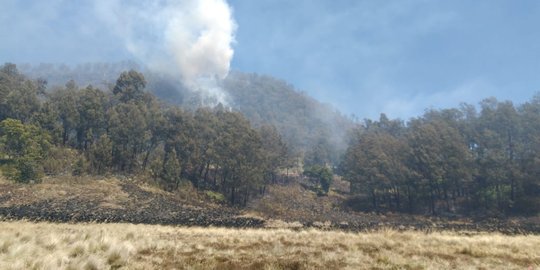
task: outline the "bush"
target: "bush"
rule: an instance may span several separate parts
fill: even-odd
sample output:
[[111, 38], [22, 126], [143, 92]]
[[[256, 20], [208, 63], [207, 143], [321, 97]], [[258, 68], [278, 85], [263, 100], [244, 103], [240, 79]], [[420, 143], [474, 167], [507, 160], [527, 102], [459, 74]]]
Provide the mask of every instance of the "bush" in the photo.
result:
[[17, 182], [24, 183], [37, 182], [42, 177], [42, 173], [41, 166], [31, 159], [23, 159], [21, 158], [2, 166], [2, 172], [4, 176], [9, 179]]
[[0, 145], [2, 149], [2, 154], [6, 156], [11, 163], [8, 169], [4, 172], [7, 177], [16, 181], [26, 183], [38, 180], [42, 177], [42, 173], [43, 169], [40, 163], [47, 154], [50, 147], [49, 138], [48, 134], [36, 126], [23, 123], [19, 120], [7, 118], [0, 123]]
[[82, 155], [75, 163], [73, 166], [72, 175], [75, 176], [80, 176], [84, 174], [87, 170], [88, 166], [88, 162], [86, 160]]
[[225, 196], [222, 194], [217, 192], [211, 191], [206, 191], [205, 194], [208, 198], [215, 202], [222, 203], [224, 203], [226, 200]]
[[60, 147], [51, 147], [48, 154], [46, 158], [41, 162], [43, 166], [43, 170], [46, 175], [58, 175], [63, 174], [72, 173], [73, 161], [78, 159], [78, 155], [77, 151], [68, 148]]
[[331, 169], [326, 166], [315, 165], [308, 167], [304, 168], [304, 172], [303, 174], [318, 182], [322, 191], [319, 195], [326, 195], [329, 191], [330, 186], [333, 180], [333, 174], [331, 170]]

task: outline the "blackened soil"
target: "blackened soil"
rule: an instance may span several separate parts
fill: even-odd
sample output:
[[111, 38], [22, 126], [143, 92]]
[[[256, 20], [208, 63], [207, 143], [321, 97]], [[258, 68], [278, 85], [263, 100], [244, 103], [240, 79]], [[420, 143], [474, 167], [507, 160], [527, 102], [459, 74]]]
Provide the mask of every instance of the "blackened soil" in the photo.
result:
[[[103, 205], [103, 197], [80, 194], [89, 190], [83, 187], [78, 192], [67, 188], [64, 196], [48, 197], [50, 199], [36, 199], [24, 200], [24, 198], [36, 197], [36, 193], [31, 192], [38, 187], [29, 186], [26, 190], [10, 185], [0, 185], [0, 220], [21, 220], [59, 222], [91, 222], [114, 223], [153, 224], [191, 226], [206, 226], [245, 228], [262, 228], [268, 225], [264, 218], [251, 217], [242, 215], [240, 210], [228, 207], [204, 204], [197, 206], [183, 201], [168, 193], [150, 192], [142, 188], [134, 182], [126, 181], [118, 181], [119, 188], [129, 198], [115, 200], [112, 206]], [[350, 231], [366, 231], [387, 228], [398, 230], [445, 231], [474, 232], [498, 232], [506, 234], [540, 234], [540, 218], [502, 219], [445, 219], [439, 218], [396, 214], [390, 215], [382, 215], [352, 212], [334, 209], [330, 212], [318, 213], [314, 215], [295, 215], [267, 216], [267, 218], [282, 220], [286, 222], [300, 224], [302, 228], [336, 229]], [[59, 184], [58, 189], [66, 188]], [[112, 197], [116, 194], [105, 194]], [[303, 206], [302, 210], [310, 207]]]
[[[240, 216], [237, 210], [229, 208], [205, 208], [189, 206], [171, 196], [149, 192], [132, 183], [121, 183], [121, 189], [129, 195], [129, 200], [116, 208], [109, 208], [100, 206], [100, 202], [72, 197], [68, 200], [61, 198], [50, 200], [33, 202], [28, 204], [0, 207], [0, 219], [25, 219], [33, 221], [68, 222], [87, 222], [160, 224], [167, 225], [235, 227], [239, 228], [252, 227], [262, 227], [264, 222], [262, 219]], [[0, 203], [10, 196], [5, 194], [0, 199]]]

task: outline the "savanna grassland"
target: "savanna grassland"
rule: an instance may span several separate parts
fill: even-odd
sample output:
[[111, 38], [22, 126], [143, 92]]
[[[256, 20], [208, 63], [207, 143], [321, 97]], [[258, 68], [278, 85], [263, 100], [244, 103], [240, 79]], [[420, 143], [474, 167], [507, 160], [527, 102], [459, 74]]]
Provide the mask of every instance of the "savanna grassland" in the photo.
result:
[[33, 223], [24, 221], [0, 222], [0, 269], [7, 269], [536, 269], [540, 268], [540, 235], [518, 235], [510, 236], [494, 233], [475, 233], [437, 232], [429, 233], [406, 231], [383, 230], [355, 233], [337, 231], [272, 229], [241, 229], [180, 227], [152, 225], [114, 224], [71, 224]]

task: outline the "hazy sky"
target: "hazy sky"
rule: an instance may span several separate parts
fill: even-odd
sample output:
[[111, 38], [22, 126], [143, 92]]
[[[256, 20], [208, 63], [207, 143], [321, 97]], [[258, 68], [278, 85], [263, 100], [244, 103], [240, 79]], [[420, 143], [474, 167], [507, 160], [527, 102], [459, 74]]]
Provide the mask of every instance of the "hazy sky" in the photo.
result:
[[[443, 1], [431, 0], [398, 0], [394, 1], [366, 0], [228, 0], [238, 25], [232, 69], [271, 75], [285, 80], [322, 101], [333, 104], [346, 114], [354, 113], [360, 118], [377, 118], [382, 111], [393, 117], [407, 118], [421, 114], [427, 108], [457, 107], [461, 101], [476, 103], [489, 95], [521, 103], [540, 91], [540, 0], [480, 0], [476, 1], [464, 0]], [[90, 1], [42, 0], [0, 0], [0, 62], [50, 62], [119, 61], [130, 57], [120, 39], [112, 33], [93, 14]]]
[[320, 99], [341, 107], [344, 112], [353, 113], [360, 117], [377, 117], [380, 112], [386, 112], [393, 117], [407, 118], [421, 113], [428, 107], [455, 107], [462, 101], [474, 103], [489, 96], [521, 102], [530, 98], [535, 92], [540, 91], [540, 1], [481, 0], [473, 1], [399, 0], [395, 1], [357, 0], [346, 1], [302, 0], [291, 1], [285, 0], [231, 0], [239, 27], [237, 34], [236, 54], [232, 64], [237, 69], [271, 74], [284, 79]]

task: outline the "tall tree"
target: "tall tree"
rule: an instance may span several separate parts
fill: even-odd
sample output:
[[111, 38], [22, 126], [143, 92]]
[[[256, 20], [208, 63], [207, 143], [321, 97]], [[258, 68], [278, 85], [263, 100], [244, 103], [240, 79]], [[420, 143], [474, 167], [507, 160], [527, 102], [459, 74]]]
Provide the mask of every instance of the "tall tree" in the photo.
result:
[[79, 95], [77, 86], [73, 80], [67, 83], [65, 88], [61, 88], [57, 89], [49, 95], [48, 103], [50, 103], [58, 114], [59, 121], [62, 127], [61, 136], [62, 145], [66, 145], [72, 134], [75, 130], [79, 121], [78, 102]]
[[19, 73], [15, 65], [7, 63], [0, 70], [0, 120], [8, 118], [18, 119], [26, 123], [29, 122], [34, 114], [39, 111], [41, 104], [39, 98], [40, 90], [38, 87], [38, 82], [29, 80]]
[[131, 102], [129, 103], [121, 103], [109, 110], [109, 132], [111, 140], [113, 144], [113, 163], [118, 170], [132, 172], [142, 168], [142, 163], [140, 159], [140, 155], [143, 151], [150, 137], [147, 127], [148, 126], [145, 107]]
[[142, 74], [134, 70], [130, 70], [130, 71], [122, 73], [117, 80], [115, 85], [113, 89], [113, 93], [117, 96], [121, 102], [127, 102], [132, 100], [139, 101], [143, 99], [144, 93], [144, 89], [146, 86], [146, 80]]
[[6, 155], [13, 164], [13, 170], [8, 171], [8, 177], [21, 182], [28, 182], [32, 180], [37, 180], [40, 178], [42, 169], [40, 162], [45, 157], [50, 146], [48, 135], [36, 126], [29, 124], [24, 124], [19, 120], [7, 118], [0, 123], [0, 144], [3, 154]]
[[76, 139], [78, 148], [85, 150], [98, 138], [107, 130], [107, 125], [106, 112], [108, 108], [108, 99], [104, 92], [91, 86], [88, 86], [80, 92], [77, 105], [78, 113], [78, 118], [79, 120], [76, 127]]

